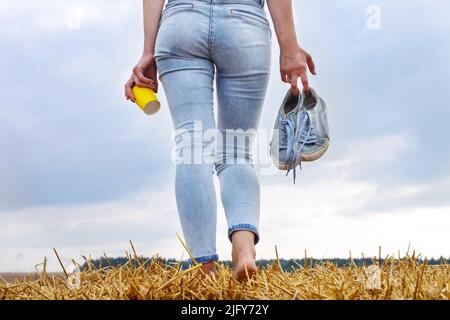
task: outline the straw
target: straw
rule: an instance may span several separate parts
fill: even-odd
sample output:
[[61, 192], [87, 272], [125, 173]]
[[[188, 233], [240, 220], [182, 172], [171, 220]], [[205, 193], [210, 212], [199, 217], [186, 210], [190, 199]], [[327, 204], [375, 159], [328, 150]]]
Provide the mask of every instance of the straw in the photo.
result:
[[130, 263], [131, 259], [140, 261], [134, 246], [131, 242], [134, 259], [128, 254], [130, 260], [124, 265], [113, 266], [109, 263], [103, 268], [95, 266], [90, 259], [84, 258], [87, 267], [80, 271], [79, 276], [80, 284], [78, 288], [67, 286], [67, 274], [55, 249], [55, 253], [63, 269], [62, 276], [48, 276], [45, 266], [35, 280], [25, 279], [7, 283], [5, 280], [0, 281], [0, 300], [19, 300], [23, 299], [38, 300], [44, 299], [53, 300], [116, 300], [200, 299], [204, 300], [263, 299], [335, 299], [364, 300], [387, 299], [401, 300], [406, 299], [425, 299], [448, 300], [450, 296], [450, 267], [444, 259], [439, 265], [429, 265], [427, 259], [421, 260], [415, 251], [409, 256], [409, 249], [403, 258], [388, 257], [382, 261], [380, 249], [372, 266], [358, 265], [352, 262], [342, 267], [329, 261], [313, 264], [304, 259], [304, 266], [298, 264], [289, 271], [281, 269], [279, 258], [267, 266], [258, 269], [250, 280], [239, 282], [232, 277], [232, 269], [218, 261], [215, 275], [198, 277], [198, 272], [203, 264], [196, 263], [188, 269], [183, 270], [180, 262], [170, 265], [163, 264], [157, 254], [144, 263]]

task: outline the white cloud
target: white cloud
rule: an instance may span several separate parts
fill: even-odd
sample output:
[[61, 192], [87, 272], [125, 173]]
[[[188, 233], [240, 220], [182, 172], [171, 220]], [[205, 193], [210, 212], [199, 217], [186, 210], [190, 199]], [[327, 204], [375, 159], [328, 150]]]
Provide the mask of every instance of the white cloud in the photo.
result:
[[416, 145], [416, 140], [413, 134], [409, 132], [400, 132], [391, 134], [358, 138], [353, 139], [346, 143], [336, 146], [342, 141], [331, 140], [330, 150], [335, 148], [339, 150], [340, 156], [330, 159], [329, 157], [324, 163], [314, 167], [314, 171], [325, 171], [325, 175], [334, 175], [339, 174], [340, 177], [363, 177], [374, 172], [384, 172], [389, 165], [397, 163], [402, 156], [407, 152], [415, 151]]
[[[381, 214], [358, 219], [348, 216], [328, 214], [313, 216], [291, 228], [282, 225], [266, 226], [262, 229], [263, 235], [258, 251], [258, 255], [264, 257], [274, 257], [274, 245], [277, 244], [281, 257], [302, 258], [304, 249], [308, 250], [308, 255], [318, 258], [342, 257], [349, 257], [349, 250], [353, 252], [353, 257], [360, 256], [362, 252], [366, 257], [377, 255], [378, 246], [381, 246], [384, 254], [396, 254], [399, 249], [403, 255], [410, 241], [413, 248], [425, 256], [431, 257], [448, 256], [450, 252], [448, 246], [447, 231], [450, 224], [450, 207], [430, 208], [403, 210], [403, 214], [393, 213], [388, 210]], [[280, 214], [278, 219], [283, 220], [285, 216]]]
[[[182, 253], [181, 246], [177, 246], [176, 232], [180, 233], [173, 192], [169, 190], [162, 190], [158, 192], [145, 192], [124, 200], [86, 205], [32, 207], [4, 213], [0, 216], [0, 270], [5, 271], [11, 270], [24, 271], [28, 270], [44, 256], [50, 257], [49, 268], [54, 270], [58, 268], [56, 261], [51, 257], [54, 246], [60, 249], [63, 257], [68, 261], [72, 258], [78, 258], [81, 254], [99, 256], [105, 251], [112, 255], [122, 255], [124, 250], [128, 250], [127, 241], [131, 240], [139, 244], [143, 254], [148, 255], [160, 253], [166, 256], [178, 257]], [[15, 258], [17, 253], [21, 253], [19, 260]]]
[[[348, 181], [344, 179], [332, 179], [295, 186], [288, 184], [262, 185], [260, 230], [261, 240], [257, 247], [258, 258], [274, 258], [274, 245], [278, 245], [281, 258], [302, 257], [304, 248], [314, 257], [347, 257], [350, 249], [356, 256], [362, 252], [367, 256], [375, 254], [379, 245], [389, 254], [405, 249], [411, 240], [413, 247], [429, 257], [449, 254], [445, 241], [446, 231], [450, 222], [448, 214], [450, 207], [394, 208], [385, 208], [375, 215], [368, 215], [364, 206], [376, 195], [377, 187], [369, 183]], [[80, 206], [51, 206], [18, 210], [2, 216], [0, 227], [0, 271], [28, 271], [47, 255], [50, 270], [60, 270], [51, 248], [56, 245], [66, 264], [73, 258], [79, 261], [81, 255], [99, 257], [105, 252], [110, 256], [119, 256], [130, 250], [128, 240], [132, 240], [140, 253], [149, 256], [157, 253], [164, 257], [187, 258], [187, 254], [176, 237], [176, 232], [183, 236], [176, 211], [174, 192], [170, 188], [155, 192], [144, 192], [121, 201]], [[227, 225], [223, 209], [218, 198], [217, 250], [221, 259], [231, 259], [231, 245], [226, 235]], [[395, 199], [410, 196], [418, 191], [413, 187], [406, 187], [391, 194], [381, 194]], [[217, 177], [215, 183], [217, 196], [219, 188]]]
[[[108, 255], [120, 255], [129, 248], [128, 240], [133, 240], [139, 252], [149, 256], [157, 252], [164, 256], [179, 257], [184, 251], [175, 236], [180, 230], [170, 175], [155, 193], [153, 174], [165, 171], [160, 166], [169, 162], [170, 115], [161, 85], [160, 98], [164, 106], [159, 114], [150, 119], [143, 116], [135, 106], [119, 102], [123, 95], [121, 89], [141, 51], [142, 37], [142, 4], [135, 1], [110, 1], [2, 0], [0, 4], [0, 38], [8, 40], [9, 50], [3, 51], [3, 67], [12, 72], [5, 72], [4, 101], [0, 108], [0, 127], [6, 133], [0, 139], [4, 151], [0, 155], [0, 182], [0, 198], [13, 204], [32, 199], [25, 205], [46, 204], [0, 213], [0, 271], [28, 271], [45, 256], [50, 257], [50, 269], [59, 270], [51, 248], [56, 246], [65, 260], [85, 255], [100, 256], [105, 250]], [[376, 254], [378, 245], [390, 252], [406, 248], [408, 241], [427, 256], [449, 254], [445, 235], [449, 225], [450, 182], [445, 164], [447, 157], [432, 135], [446, 136], [446, 92], [437, 90], [445, 83], [438, 75], [445, 75], [449, 46], [443, 45], [431, 51], [425, 40], [443, 44], [449, 25], [445, 10], [450, 4], [435, 0], [414, 3], [381, 1], [382, 27], [380, 31], [368, 33], [366, 26], [366, 4], [355, 0], [348, 0], [338, 4], [325, 1], [294, 3], [300, 41], [315, 56], [319, 76], [309, 78], [329, 104], [332, 144], [327, 154], [318, 162], [305, 164], [294, 186], [283, 174], [262, 177], [261, 241], [257, 248], [259, 257], [274, 257], [273, 245], [278, 244], [281, 257], [301, 257], [305, 248], [312, 256], [348, 256], [348, 249], [355, 253]], [[282, 96], [289, 87], [279, 81], [278, 48], [273, 37], [272, 73], [260, 128], [271, 128]], [[222, 259], [230, 259], [230, 244], [226, 236], [225, 216], [218, 200], [218, 250]], [[62, 99], [57, 93], [76, 98], [62, 108], [42, 108]], [[436, 155], [431, 161], [414, 162], [414, 169], [397, 171], [427, 154]], [[54, 92], [49, 82], [76, 89], [75, 95], [71, 90]], [[435, 90], [432, 98], [420, 93], [428, 88], [424, 81]], [[136, 194], [149, 180], [153, 188], [141, 194]], [[101, 202], [128, 193], [132, 194], [125, 199]], [[416, 112], [431, 103], [437, 105], [424, 113]], [[67, 148], [54, 148], [63, 139], [68, 142]], [[134, 114], [122, 112], [124, 106], [136, 109]], [[429, 175], [439, 165], [438, 178]], [[86, 197], [100, 202], [86, 205]], [[28, 91], [22, 97], [24, 85]], [[100, 77], [92, 76], [94, 69]]]

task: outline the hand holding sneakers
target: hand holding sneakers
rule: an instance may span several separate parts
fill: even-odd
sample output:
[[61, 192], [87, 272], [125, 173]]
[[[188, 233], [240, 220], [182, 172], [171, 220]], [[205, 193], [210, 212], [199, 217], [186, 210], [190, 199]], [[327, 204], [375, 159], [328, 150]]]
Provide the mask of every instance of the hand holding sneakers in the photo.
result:
[[293, 169], [293, 180], [295, 184], [296, 170], [297, 165], [301, 168], [301, 161], [313, 161], [318, 159], [327, 151], [329, 144], [329, 130], [326, 104], [322, 98], [318, 96], [314, 89], [311, 88], [310, 92], [296, 95], [293, 94], [290, 87], [279, 109], [270, 145], [270, 155], [275, 166], [281, 170], [287, 170], [286, 176]]

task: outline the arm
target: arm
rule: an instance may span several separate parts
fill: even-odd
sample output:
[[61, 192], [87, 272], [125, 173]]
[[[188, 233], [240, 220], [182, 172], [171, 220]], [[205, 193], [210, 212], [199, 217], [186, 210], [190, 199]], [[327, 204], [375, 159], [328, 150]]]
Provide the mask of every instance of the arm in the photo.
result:
[[308, 69], [312, 74], [316, 75], [314, 63], [310, 54], [306, 52], [299, 46], [295, 29], [292, 8], [292, 0], [267, 0], [267, 3], [274, 26], [280, 49], [280, 75], [283, 82], [290, 83], [294, 94], [298, 93], [297, 81], [300, 76], [304, 90], [309, 92], [309, 84], [307, 74]]
[[135, 84], [141, 87], [152, 88], [156, 93], [158, 90], [157, 71], [155, 62], [153, 57], [155, 42], [162, 10], [165, 0], [143, 0], [144, 30], [144, 49], [143, 54], [136, 66], [133, 68], [133, 72], [130, 78], [125, 85], [125, 97], [134, 101], [135, 98], [131, 89]]

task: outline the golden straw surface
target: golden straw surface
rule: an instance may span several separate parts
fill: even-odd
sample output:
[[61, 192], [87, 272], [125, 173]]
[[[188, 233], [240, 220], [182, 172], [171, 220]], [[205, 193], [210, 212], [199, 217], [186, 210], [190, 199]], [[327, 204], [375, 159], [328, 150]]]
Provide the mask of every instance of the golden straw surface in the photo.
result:
[[122, 266], [96, 268], [89, 260], [87, 268], [78, 274], [78, 284], [69, 284], [68, 280], [72, 275], [60, 275], [48, 274], [44, 271], [36, 274], [35, 280], [17, 280], [13, 283], [8, 283], [0, 278], [0, 299], [49, 299], [53, 300], [68, 299], [248, 299], [373, 299], [449, 299], [449, 265], [445, 262], [439, 265], [428, 265], [426, 261], [420, 261], [416, 258], [408, 256], [402, 259], [386, 258], [380, 266], [375, 260], [372, 266], [357, 266], [351, 263], [343, 268], [329, 262], [324, 262], [312, 267], [307, 264], [288, 271], [283, 271], [277, 261], [264, 268], [260, 268], [257, 274], [243, 282], [238, 282], [234, 280], [230, 269], [220, 262], [216, 264], [216, 273], [207, 275], [201, 272], [201, 264], [182, 271], [181, 264], [163, 265], [159, 258], [154, 258], [144, 261], [134, 253], [134, 257], [128, 255], [128, 262]]

